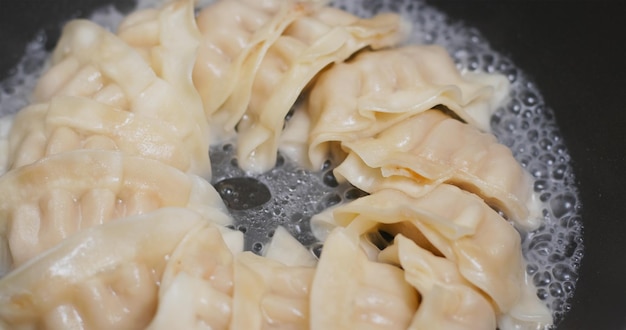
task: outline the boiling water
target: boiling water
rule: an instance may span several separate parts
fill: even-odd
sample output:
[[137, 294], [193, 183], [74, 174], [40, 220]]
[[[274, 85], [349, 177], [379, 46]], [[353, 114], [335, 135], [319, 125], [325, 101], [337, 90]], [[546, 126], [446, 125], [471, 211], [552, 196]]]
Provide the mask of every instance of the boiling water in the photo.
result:
[[[476, 30], [451, 21], [442, 13], [417, 1], [368, 1], [340, 0], [333, 4], [365, 18], [382, 11], [398, 12], [413, 23], [410, 43], [435, 43], [446, 47], [455, 60], [459, 69], [500, 73], [508, 77], [512, 85], [509, 101], [492, 116], [491, 128], [501, 142], [511, 148], [516, 158], [535, 178], [534, 189], [544, 203], [544, 225], [535, 231], [522, 234], [524, 254], [527, 261], [527, 271], [538, 289], [537, 294], [552, 309], [557, 322], [570, 307], [569, 302], [574, 292], [578, 269], [583, 255], [582, 221], [579, 215], [579, 201], [569, 156], [553, 117], [553, 112], [544, 104], [541, 94], [523, 72], [508, 59], [494, 51]], [[330, 171], [335, 164], [328, 164], [324, 171], [313, 173], [302, 169], [289, 160], [279, 155], [279, 162], [273, 170], [252, 178], [242, 179], [246, 175], [238, 168], [233, 144], [227, 144], [211, 147], [214, 184], [229, 206], [236, 221], [235, 227], [246, 234], [246, 248], [261, 254], [277, 226], [283, 226], [318, 256], [322, 247], [311, 234], [309, 224], [311, 216], [330, 206], [360, 197], [362, 192], [345, 184], [338, 185]], [[2, 114], [12, 114], [28, 103], [28, 96], [43, 68], [47, 54], [43, 47], [45, 37], [42, 33], [37, 39], [30, 43], [14, 74], [0, 83], [0, 109]], [[111, 6], [95, 12], [91, 18], [103, 25], [113, 28], [123, 16]], [[0, 126], [0, 141], [6, 143], [7, 119]], [[140, 1], [139, 7], [147, 7], [156, 1]]]

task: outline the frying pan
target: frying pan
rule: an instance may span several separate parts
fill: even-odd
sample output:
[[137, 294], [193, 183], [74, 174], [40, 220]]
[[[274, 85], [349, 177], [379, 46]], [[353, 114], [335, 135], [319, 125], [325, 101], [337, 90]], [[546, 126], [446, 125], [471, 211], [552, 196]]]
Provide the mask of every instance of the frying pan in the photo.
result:
[[[580, 213], [584, 222], [584, 237], [585, 253], [579, 273], [579, 279], [570, 311], [557, 329], [626, 329], [626, 223], [623, 219], [626, 209], [625, 191], [626, 183], [626, 134], [620, 129], [626, 126], [626, 115], [624, 99], [626, 84], [626, 39], [623, 34], [623, 22], [626, 17], [626, 4], [622, 2], [585, 1], [581, 2], [479, 1], [444, 0], [428, 2], [444, 12], [454, 21], [477, 28], [495, 50], [510, 58], [538, 87], [547, 106], [553, 110], [572, 161], [582, 206]], [[52, 49], [59, 33], [59, 23], [72, 18], [88, 15], [92, 9], [111, 2], [124, 11], [132, 7], [129, 0], [23, 0], [19, 1], [3, 1], [0, 5], [0, 79], [5, 79], [23, 54], [25, 45], [43, 29], [48, 37], [46, 46]]]
[[624, 2], [487, 2], [444, 1], [433, 4], [449, 15], [479, 29], [495, 49], [510, 57], [536, 84], [544, 97], [545, 104], [554, 110], [558, 124], [571, 156], [582, 202], [581, 212], [584, 224], [585, 253], [579, 273], [579, 279], [571, 310], [558, 329], [626, 329], [626, 243], [623, 238], [626, 231], [623, 215], [626, 211], [624, 187], [626, 175], [621, 169], [626, 165], [626, 134], [621, 129], [626, 123], [626, 112], [622, 111], [624, 104], [619, 98], [626, 83], [626, 42], [619, 21], [625, 19], [626, 7]]

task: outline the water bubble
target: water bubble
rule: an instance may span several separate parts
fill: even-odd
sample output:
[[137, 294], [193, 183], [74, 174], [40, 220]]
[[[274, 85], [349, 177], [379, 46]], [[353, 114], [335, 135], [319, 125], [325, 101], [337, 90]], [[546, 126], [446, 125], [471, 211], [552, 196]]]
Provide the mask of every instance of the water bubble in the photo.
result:
[[314, 243], [310, 248], [310, 250], [314, 256], [318, 258], [318, 260], [321, 256], [323, 248], [323, 244], [318, 242], [319, 243]]
[[565, 173], [567, 169], [567, 166], [563, 164], [560, 164], [554, 169], [553, 174], [553, 178], [557, 180], [561, 180], [565, 177]]
[[330, 193], [332, 194], [329, 194], [323, 199], [322, 204], [324, 208], [325, 209], [335, 205], [341, 202], [341, 196], [335, 193]]
[[576, 202], [576, 198], [570, 194], [561, 194], [553, 197], [550, 201], [550, 205], [553, 214], [556, 218], [560, 218], [566, 214], [573, 211]]
[[530, 90], [526, 90], [522, 92], [521, 98], [523, 102], [524, 105], [531, 107], [535, 105], [538, 101], [537, 95], [532, 91]]
[[556, 297], [562, 297], [564, 294], [563, 289], [560, 283], [556, 282], [555, 283], [551, 283], [549, 286], [549, 291], [551, 296]]
[[215, 184], [215, 188], [220, 195], [227, 207], [236, 210], [243, 210], [263, 205], [271, 199], [271, 194], [267, 186], [256, 179], [248, 177], [242, 177], [240, 178], [230, 178], [222, 180]]
[[548, 261], [549, 261], [552, 263], [563, 261], [567, 258], [563, 255], [556, 253], [554, 254], [553, 254], [548, 257]]
[[539, 288], [537, 291], [537, 297], [542, 300], [546, 300], [549, 296], [548, 291], [543, 288]]
[[255, 242], [252, 247], [252, 251], [258, 254], [259, 253], [263, 250], [263, 243], [259, 242]]
[[573, 270], [567, 265], [562, 263], [558, 264], [556, 264], [553, 268], [552, 272], [554, 276], [555, 279], [559, 281], [570, 281], [574, 279], [575, 278], [575, 274]]
[[528, 264], [526, 268], [526, 272], [528, 275], [532, 275], [536, 273], [538, 270], [538, 266], [533, 264]]
[[541, 180], [536, 180], [534, 184], [534, 191], [537, 192], [541, 192], [547, 190], [549, 186], [549, 181], [539, 179]]
[[550, 234], [542, 234], [535, 236], [532, 240], [529, 245], [529, 249], [536, 253], [540, 255], [547, 256], [551, 254], [553, 248], [551, 243], [552, 237]]
[[552, 150], [553, 143], [552, 142], [552, 141], [546, 138], [539, 140], [539, 146], [544, 150], [548, 151]]
[[544, 272], [540, 272], [536, 273], [533, 277], [533, 282], [536, 287], [542, 287], [546, 286], [551, 283], [552, 279], [552, 278], [549, 272], [545, 271]]
[[348, 200], [353, 200], [368, 195], [367, 193], [357, 188], [350, 188], [345, 192], [344, 197]]
[[325, 172], [323, 176], [323, 183], [330, 187], [337, 187], [338, 185], [338, 183], [334, 175], [332, 170], [328, 170], [330, 171]]

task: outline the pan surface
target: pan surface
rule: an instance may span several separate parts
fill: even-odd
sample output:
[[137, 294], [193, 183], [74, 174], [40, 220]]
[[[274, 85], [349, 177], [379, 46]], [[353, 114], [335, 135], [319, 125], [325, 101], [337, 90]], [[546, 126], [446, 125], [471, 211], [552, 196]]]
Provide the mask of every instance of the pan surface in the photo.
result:
[[[626, 329], [626, 264], [624, 236], [626, 225], [622, 218], [626, 211], [625, 198], [626, 174], [622, 169], [626, 163], [626, 135], [619, 130], [626, 124], [626, 114], [622, 100], [623, 90], [626, 85], [626, 41], [621, 30], [626, 9], [624, 4], [619, 2], [579, 2], [570, 4], [563, 2], [539, 2], [451, 1], [430, 2], [453, 19], [477, 28], [495, 50], [510, 58], [536, 85], [543, 95], [546, 106], [553, 110], [571, 158], [582, 205], [581, 213], [585, 228], [584, 235], [585, 253], [579, 273], [580, 277], [572, 303], [572, 308], [558, 329]], [[2, 45], [0, 60], [0, 78], [4, 79], [22, 56], [27, 42], [34, 39], [42, 28], [48, 37], [47, 47], [53, 47], [59, 30], [59, 23], [75, 17], [89, 14], [92, 9], [107, 3], [114, 3], [122, 9], [129, 9], [128, 1], [85, 0], [81, 1], [41, 1], [30, 0], [4, 3], [0, 12], [0, 41]]]
[[626, 229], [623, 217], [626, 213], [625, 196], [626, 175], [623, 170], [626, 163], [626, 135], [623, 130], [626, 120], [622, 91], [626, 84], [626, 40], [621, 32], [626, 10], [626, 3], [620, 2], [581, 1], [577, 2], [469, 1], [435, 1], [431, 3], [449, 15], [479, 29], [494, 49], [510, 57], [515, 64], [528, 75], [541, 92], [548, 107], [554, 110], [556, 119], [571, 157], [582, 204], [581, 214], [584, 226], [585, 253], [579, 273], [579, 279], [570, 311], [558, 329], [626, 329], [626, 243], [623, 239]]

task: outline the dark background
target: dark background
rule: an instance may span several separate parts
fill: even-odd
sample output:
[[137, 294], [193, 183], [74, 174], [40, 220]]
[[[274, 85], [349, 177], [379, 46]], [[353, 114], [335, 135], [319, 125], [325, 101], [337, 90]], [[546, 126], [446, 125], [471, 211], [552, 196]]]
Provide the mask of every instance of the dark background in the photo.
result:
[[[506, 55], [534, 81], [543, 95], [547, 106], [553, 109], [571, 155], [582, 201], [582, 214], [585, 226], [585, 253], [572, 309], [558, 329], [626, 329], [626, 211], [626, 135], [622, 130], [626, 125], [626, 33], [626, 6], [624, 2], [609, 1], [503, 1], [433, 0], [428, 2], [451, 16], [479, 29], [494, 49]], [[38, 29], [45, 28], [53, 38], [59, 22], [88, 12], [96, 5], [112, 2], [104, 0], [69, 1], [25, 0], [19, 1], [0, 0], [0, 78], [5, 76], [23, 54], [25, 42], [34, 38]], [[128, 1], [114, 1], [123, 7]]]

